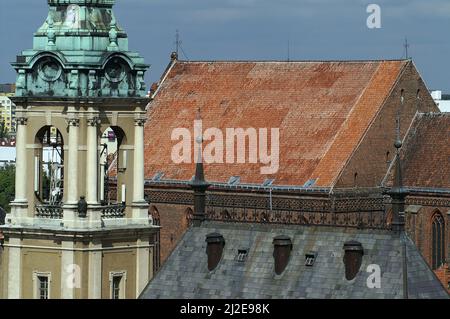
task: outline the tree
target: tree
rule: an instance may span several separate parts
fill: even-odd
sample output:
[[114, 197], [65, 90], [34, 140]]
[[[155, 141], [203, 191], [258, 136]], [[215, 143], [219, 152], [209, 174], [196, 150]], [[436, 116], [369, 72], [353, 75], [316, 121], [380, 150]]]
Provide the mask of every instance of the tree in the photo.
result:
[[3, 119], [1, 117], [0, 120], [0, 138], [4, 138], [8, 136], [6, 126], [5, 128], [5, 123]]
[[14, 199], [15, 189], [15, 165], [7, 165], [0, 168], [0, 206], [4, 208], [6, 211], [10, 211], [9, 203]]

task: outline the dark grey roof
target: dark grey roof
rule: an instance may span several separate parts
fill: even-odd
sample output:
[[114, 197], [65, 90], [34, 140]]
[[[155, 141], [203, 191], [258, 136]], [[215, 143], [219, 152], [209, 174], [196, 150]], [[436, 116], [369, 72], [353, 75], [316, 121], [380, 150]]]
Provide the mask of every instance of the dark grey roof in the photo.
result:
[[[406, 259], [409, 298], [449, 298], [448, 294], [424, 260], [411, 240], [405, 236], [401, 239], [392, 232], [320, 226], [298, 226], [204, 222], [201, 227], [190, 228], [156, 276], [148, 285], [140, 297], [145, 299], [161, 298], [165, 299], [176, 298], [188, 299], [229, 298], [274, 298], [278, 299], [285, 298], [404, 298], [404, 290], [403, 271]], [[364, 250], [362, 265], [356, 278], [351, 281], [346, 280], [343, 259], [343, 243], [350, 240], [356, 240], [362, 243]], [[293, 248], [290, 261], [284, 272], [278, 276], [274, 274], [273, 249], [272, 239], [278, 235], [287, 235], [292, 238]], [[216, 269], [208, 271], [205, 239], [206, 234], [217, 232], [223, 235], [226, 241], [222, 259]], [[378, 264], [381, 269], [381, 289], [371, 289], [367, 287], [367, 280], [370, 274], [366, 270], [370, 264]], [[313, 250], [318, 253], [313, 267], [305, 267], [305, 254]], [[236, 261], [237, 249], [250, 249], [245, 263]], [[402, 247], [407, 248], [405, 260]]]

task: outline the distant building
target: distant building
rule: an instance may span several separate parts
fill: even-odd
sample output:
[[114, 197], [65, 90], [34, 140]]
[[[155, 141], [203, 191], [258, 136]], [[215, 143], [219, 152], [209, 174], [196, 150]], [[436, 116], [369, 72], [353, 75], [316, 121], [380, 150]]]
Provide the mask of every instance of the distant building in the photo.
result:
[[7, 139], [0, 139], [0, 167], [4, 166], [6, 164], [14, 164], [15, 162], [16, 155], [15, 140]]
[[442, 112], [450, 112], [450, 94], [443, 94], [442, 91], [436, 90], [435, 91], [431, 91], [431, 95], [435, 101], [437, 105]]
[[0, 121], [4, 123], [7, 131], [13, 135], [15, 135], [15, 130], [16, 126], [15, 119], [16, 108], [15, 104], [11, 101], [10, 97], [14, 96], [15, 89], [15, 85], [11, 84], [0, 84]]

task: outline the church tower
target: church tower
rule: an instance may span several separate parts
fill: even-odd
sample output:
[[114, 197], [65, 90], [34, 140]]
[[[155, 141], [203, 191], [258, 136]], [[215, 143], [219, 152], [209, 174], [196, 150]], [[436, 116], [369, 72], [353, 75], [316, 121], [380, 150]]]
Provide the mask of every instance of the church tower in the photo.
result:
[[[137, 298], [153, 274], [153, 239], [158, 229], [152, 225], [144, 195], [144, 123], [146, 118], [145, 107], [149, 101], [143, 76], [148, 67], [138, 53], [129, 51], [127, 35], [117, 22], [112, 9], [116, 0], [48, 0], [49, 10], [47, 19], [34, 35], [33, 48], [22, 52], [12, 65], [17, 71], [16, 94], [13, 100], [17, 107], [17, 148], [15, 198], [2, 230], [5, 236], [2, 258], [1, 298]], [[116, 178], [117, 192], [110, 192], [108, 186], [111, 178]]]

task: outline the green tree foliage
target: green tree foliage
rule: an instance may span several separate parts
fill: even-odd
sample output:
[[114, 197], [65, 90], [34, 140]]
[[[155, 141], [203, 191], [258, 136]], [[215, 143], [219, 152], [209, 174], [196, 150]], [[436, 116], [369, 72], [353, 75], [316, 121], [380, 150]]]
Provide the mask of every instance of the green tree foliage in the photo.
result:
[[0, 206], [4, 208], [8, 213], [10, 210], [9, 203], [14, 199], [15, 189], [15, 165], [7, 165], [0, 168]]
[[0, 117], [0, 138], [3, 138], [8, 137], [8, 133], [5, 125], [5, 123]]

